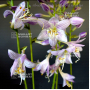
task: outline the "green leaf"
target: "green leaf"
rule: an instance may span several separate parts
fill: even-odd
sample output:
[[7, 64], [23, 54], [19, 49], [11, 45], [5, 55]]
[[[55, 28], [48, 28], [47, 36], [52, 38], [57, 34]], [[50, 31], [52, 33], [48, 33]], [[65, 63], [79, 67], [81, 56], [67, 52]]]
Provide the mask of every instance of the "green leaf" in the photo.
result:
[[26, 50], [27, 48], [27, 46], [25, 46], [20, 49], [22, 52], [22, 50]]
[[37, 37], [36, 37], [32, 39], [32, 43], [34, 43], [37, 39]]

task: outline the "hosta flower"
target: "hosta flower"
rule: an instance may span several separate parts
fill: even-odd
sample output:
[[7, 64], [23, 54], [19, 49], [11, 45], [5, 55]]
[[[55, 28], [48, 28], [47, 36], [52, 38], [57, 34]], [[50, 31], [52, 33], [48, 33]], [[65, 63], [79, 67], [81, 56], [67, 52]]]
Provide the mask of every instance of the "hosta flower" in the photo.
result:
[[59, 67], [60, 66], [55, 66], [55, 64], [51, 65], [50, 66], [50, 73], [49, 77], [51, 77], [55, 72], [57, 75], [57, 71]]
[[14, 75], [20, 75], [21, 81], [22, 84], [22, 80], [25, 80], [25, 74], [26, 72], [25, 67], [30, 68], [32, 68], [36, 66], [37, 65], [33, 63], [27, 59], [26, 55], [22, 53], [22, 54], [15, 53], [15, 52], [9, 49], [8, 52], [9, 57], [14, 60], [14, 62], [10, 70], [11, 74], [11, 76]]
[[[69, 47], [68, 46], [69, 49], [68, 50], [72, 50], [70, 51], [74, 53], [74, 54], [78, 59], [76, 62], [79, 60], [80, 60], [81, 55], [80, 57], [80, 51], [84, 50], [81, 48], [85, 46], [86, 45], [78, 44], [79, 43], [85, 40], [85, 38], [81, 40], [79, 39], [75, 41], [67, 42], [67, 44]], [[71, 48], [72, 48], [73, 49], [71, 49]]]
[[[15, 13], [11, 12], [13, 11], [7, 10], [5, 11], [3, 15], [5, 16], [3, 17], [7, 17], [9, 15], [13, 15], [13, 17], [11, 21], [11, 28], [16, 29], [21, 28], [19, 29], [23, 29], [24, 28], [24, 24], [27, 23], [29, 23], [33, 25], [37, 23], [37, 19], [34, 17], [32, 17], [32, 14], [29, 14], [29, 9], [27, 8], [25, 8], [25, 2], [24, 1], [21, 3], [20, 4], [17, 8], [15, 5]], [[14, 8], [14, 7], [13, 6], [13, 8]]]
[[40, 18], [39, 18], [37, 22], [38, 22], [38, 23], [43, 29], [37, 38], [39, 40], [47, 40], [48, 39], [49, 40], [49, 44], [52, 46], [55, 46], [57, 42], [57, 40], [64, 42], [67, 42], [67, 37], [64, 30], [70, 25], [70, 21], [67, 19], [60, 21], [57, 19], [59, 18], [53, 17], [48, 21], [44, 19]]
[[57, 56], [56, 60], [55, 61], [55, 67], [59, 67], [57, 66], [62, 65], [62, 70], [64, 67], [64, 63], [71, 64], [72, 64], [71, 55], [72, 49], [74, 48], [69, 48], [71, 49], [68, 48], [66, 49], [65, 49], [54, 51], [50, 51], [50, 50], [48, 51], [52, 53], [50, 54]]
[[59, 66], [59, 71], [63, 79], [63, 87], [67, 85], [68, 87], [72, 87], [70, 83], [68, 82], [75, 82], [72, 80], [76, 78], [75, 77], [66, 73], [62, 72], [61, 68]]
[[71, 24], [77, 27], [78, 28], [80, 28], [82, 25], [84, 21], [84, 19], [79, 17], [74, 17], [70, 18], [70, 20]]
[[45, 59], [41, 62], [38, 63], [34, 69], [34, 71], [39, 71], [40, 70], [42, 76], [46, 71], [48, 77], [49, 75], [49, 59], [51, 55], [51, 53], [49, 53], [47, 57], [45, 58], [47, 59]]

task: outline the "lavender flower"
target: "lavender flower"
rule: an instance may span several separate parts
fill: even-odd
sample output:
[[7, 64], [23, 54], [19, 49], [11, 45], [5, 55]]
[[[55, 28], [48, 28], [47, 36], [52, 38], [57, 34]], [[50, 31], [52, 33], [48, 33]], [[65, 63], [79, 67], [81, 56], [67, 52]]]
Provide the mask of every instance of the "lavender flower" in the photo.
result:
[[60, 21], [57, 19], [59, 18], [53, 17], [48, 21], [44, 19], [40, 18], [39, 18], [37, 22], [38, 22], [38, 23], [43, 29], [37, 38], [39, 40], [47, 40], [48, 39], [49, 40], [49, 44], [52, 46], [55, 46], [57, 42], [57, 40], [65, 42], [67, 42], [67, 37], [64, 30], [70, 25], [70, 21], [67, 19]]
[[48, 77], [49, 75], [49, 59], [51, 55], [51, 53], [49, 53], [47, 57], [45, 58], [47, 59], [45, 59], [41, 62], [38, 63], [34, 69], [34, 71], [39, 71], [40, 70], [42, 76], [46, 71]]
[[37, 65], [31, 62], [31, 61], [27, 59], [26, 55], [22, 53], [22, 54], [15, 53], [15, 52], [9, 49], [8, 50], [8, 54], [11, 59], [14, 59], [14, 62], [10, 70], [11, 73], [11, 78], [12, 76], [12, 75], [16, 75], [16, 74], [20, 75], [21, 79], [21, 84], [23, 79], [24, 81], [25, 79], [25, 72], [26, 74], [25, 66], [28, 68], [32, 68], [36, 66]]
[[75, 82], [72, 80], [76, 78], [75, 77], [66, 73], [62, 72], [61, 68], [59, 66], [59, 71], [63, 79], [63, 88], [66, 84], [67, 86], [72, 88], [71, 84], [68, 82]]
[[[76, 41], [67, 42], [67, 44], [69, 47], [68, 47], [69, 49], [68, 50], [70, 50], [72, 52], [73, 52], [76, 57], [79, 59], [75, 61], [76, 62], [81, 59], [80, 58], [81, 56], [80, 56], [80, 51], [84, 50], [81, 48], [84, 47], [85, 45], [82, 45], [82, 44], [77, 44], [85, 40], [85, 38], [81, 40], [80, 40], [80, 38], [77, 40]], [[71, 50], [70, 49], [71, 49]]]
[[21, 3], [20, 4], [16, 9], [14, 14], [12, 11], [8, 10], [5, 11], [3, 15], [5, 16], [3, 17], [7, 17], [9, 15], [13, 15], [13, 17], [11, 23], [11, 28], [16, 29], [21, 28], [19, 29], [23, 29], [24, 28], [24, 24], [27, 23], [32, 24], [33, 25], [37, 23], [37, 20], [34, 16], [33, 18], [31, 14], [29, 14], [29, 9], [25, 8], [25, 2], [24, 1]]

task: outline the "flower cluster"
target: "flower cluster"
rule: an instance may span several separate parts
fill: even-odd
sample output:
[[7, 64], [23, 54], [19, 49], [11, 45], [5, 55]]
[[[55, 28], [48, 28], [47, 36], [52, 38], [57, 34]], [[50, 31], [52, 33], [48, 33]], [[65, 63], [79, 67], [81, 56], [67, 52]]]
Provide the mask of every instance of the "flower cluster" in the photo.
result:
[[[16, 74], [20, 75], [21, 79], [21, 83], [23, 79], [24, 80], [25, 80], [25, 76], [26, 70], [25, 72], [25, 67], [29, 68], [33, 68], [34, 71], [39, 71], [39, 69], [42, 76], [45, 72], [46, 73], [46, 77], [49, 78], [55, 73], [57, 74], [59, 70], [59, 72], [63, 79], [63, 86], [67, 85], [68, 87], [72, 87], [72, 85], [68, 82], [75, 82], [72, 80], [76, 78], [74, 76], [63, 72], [64, 64], [73, 64], [71, 57], [72, 52], [77, 58], [77, 59], [75, 62], [79, 61], [81, 56], [80, 53], [83, 49], [82, 48], [86, 45], [80, 44], [78, 44], [82, 42], [86, 39], [83, 37], [85, 37], [87, 33], [86, 32], [82, 32], [78, 35], [72, 35], [70, 34], [76, 30], [76, 29], [81, 27], [84, 21], [84, 19], [80, 17], [73, 17], [72, 14], [70, 15], [65, 11], [68, 7], [69, 4], [73, 4], [74, 6], [74, 7], [71, 12], [73, 13], [77, 10], [80, 10], [78, 6], [80, 2], [79, 0], [70, 1], [68, 0], [59, 0], [61, 1], [57, 4], [55, 3], [59, 1], [57, 0], [38, 0], [43, 10], [49, 14], [47, 15], [43, 15], [45, 14], [39, 13], [35, 14], [36, 17], [33, 17], [30, 13], [28, 8], [25, 8], [25, 2], [20, 3], [20, 5], [11, 7], [11, 9], [15, 11], [16, 12], [9, 11], [11, 10], [6, 10], [4, 13], [4, 17], [6, 17], [11, 14], [13, 15], [13, 17], [11, 21], [11, 28], [14, 29], [19, 29], [17, 28], [23, 29], [25, 25], [25, 23], [28, 23], [32, 25], [38, 24], [42, 29], [40, 30], [42, 30], [35, 41], [35, 43], [37, 43], [43, 45], [50, 45], [51, 47], [47, 52], [48, 54], [46, 58], [43, 61], [35, 63], [28, 60], [24, 52], [26, 50], [22, 50], [22, 53], [20, 54], [16, 53], [13, 51], [9, 49], [8, 52], [9, 57], [12, 59], [14, 59], [14, 62], [10, 70], [11, 72], [11, 76]], [[50, 61], [49, 60], [51, 56], [56, 56], [55, 63], [52, 65], [49, 64]], [[66, 30], [69, 26], [70, 28], [70, 33], [67, 33], [67, 30]], [[74, 38], [79, 38], [75, 41], [72, 41], [71, 39]], [[48, 20], [44, 19], [43, 17], [47, 17], [51, 19]], [[67, 46], [67, 48], [63, 48], [64, 44], [68, 45]], [[53, 4], [46, 4], [47, 2], [51, 3]], [[71, 26], [75, 27], [72, 30]], [[69, 41], [68, 39], [69, 36]]]

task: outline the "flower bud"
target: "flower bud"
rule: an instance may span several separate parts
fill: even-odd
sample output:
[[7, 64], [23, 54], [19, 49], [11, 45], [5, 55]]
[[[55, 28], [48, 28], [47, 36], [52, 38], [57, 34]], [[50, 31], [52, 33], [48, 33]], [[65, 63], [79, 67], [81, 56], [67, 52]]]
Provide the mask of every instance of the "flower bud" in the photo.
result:
[[81, 7], [75, 7], [74, 9], [75, 11], [80, 10], [81, 10]]
[[59, 3], [61, 7], [63, 7], [67, 4], [67, 0], [61, 0]]
[[38, 18], [42, 17], [42, 14], [41, 13], [37, 13], [36, 15], [35, 13], [35, 17], [39, 17]]
[[49, 12], [50, 10], [49, 6], [47, 4], [43, 3], [41, 3], [41, 6], [44, 11]]
[[79, 17], [73, 17], [69, 19], [71, 20], [70, 21], [72, 25], [79, 25], [83, 23], [84, 21], [84, 19]]
[[6, 7], [8, 5], [6, 4], [0, 4], [0, 8]]
[[84, 38], [87, 34], [87, 32], [81, 32], [79, 35], [80, 38]]

